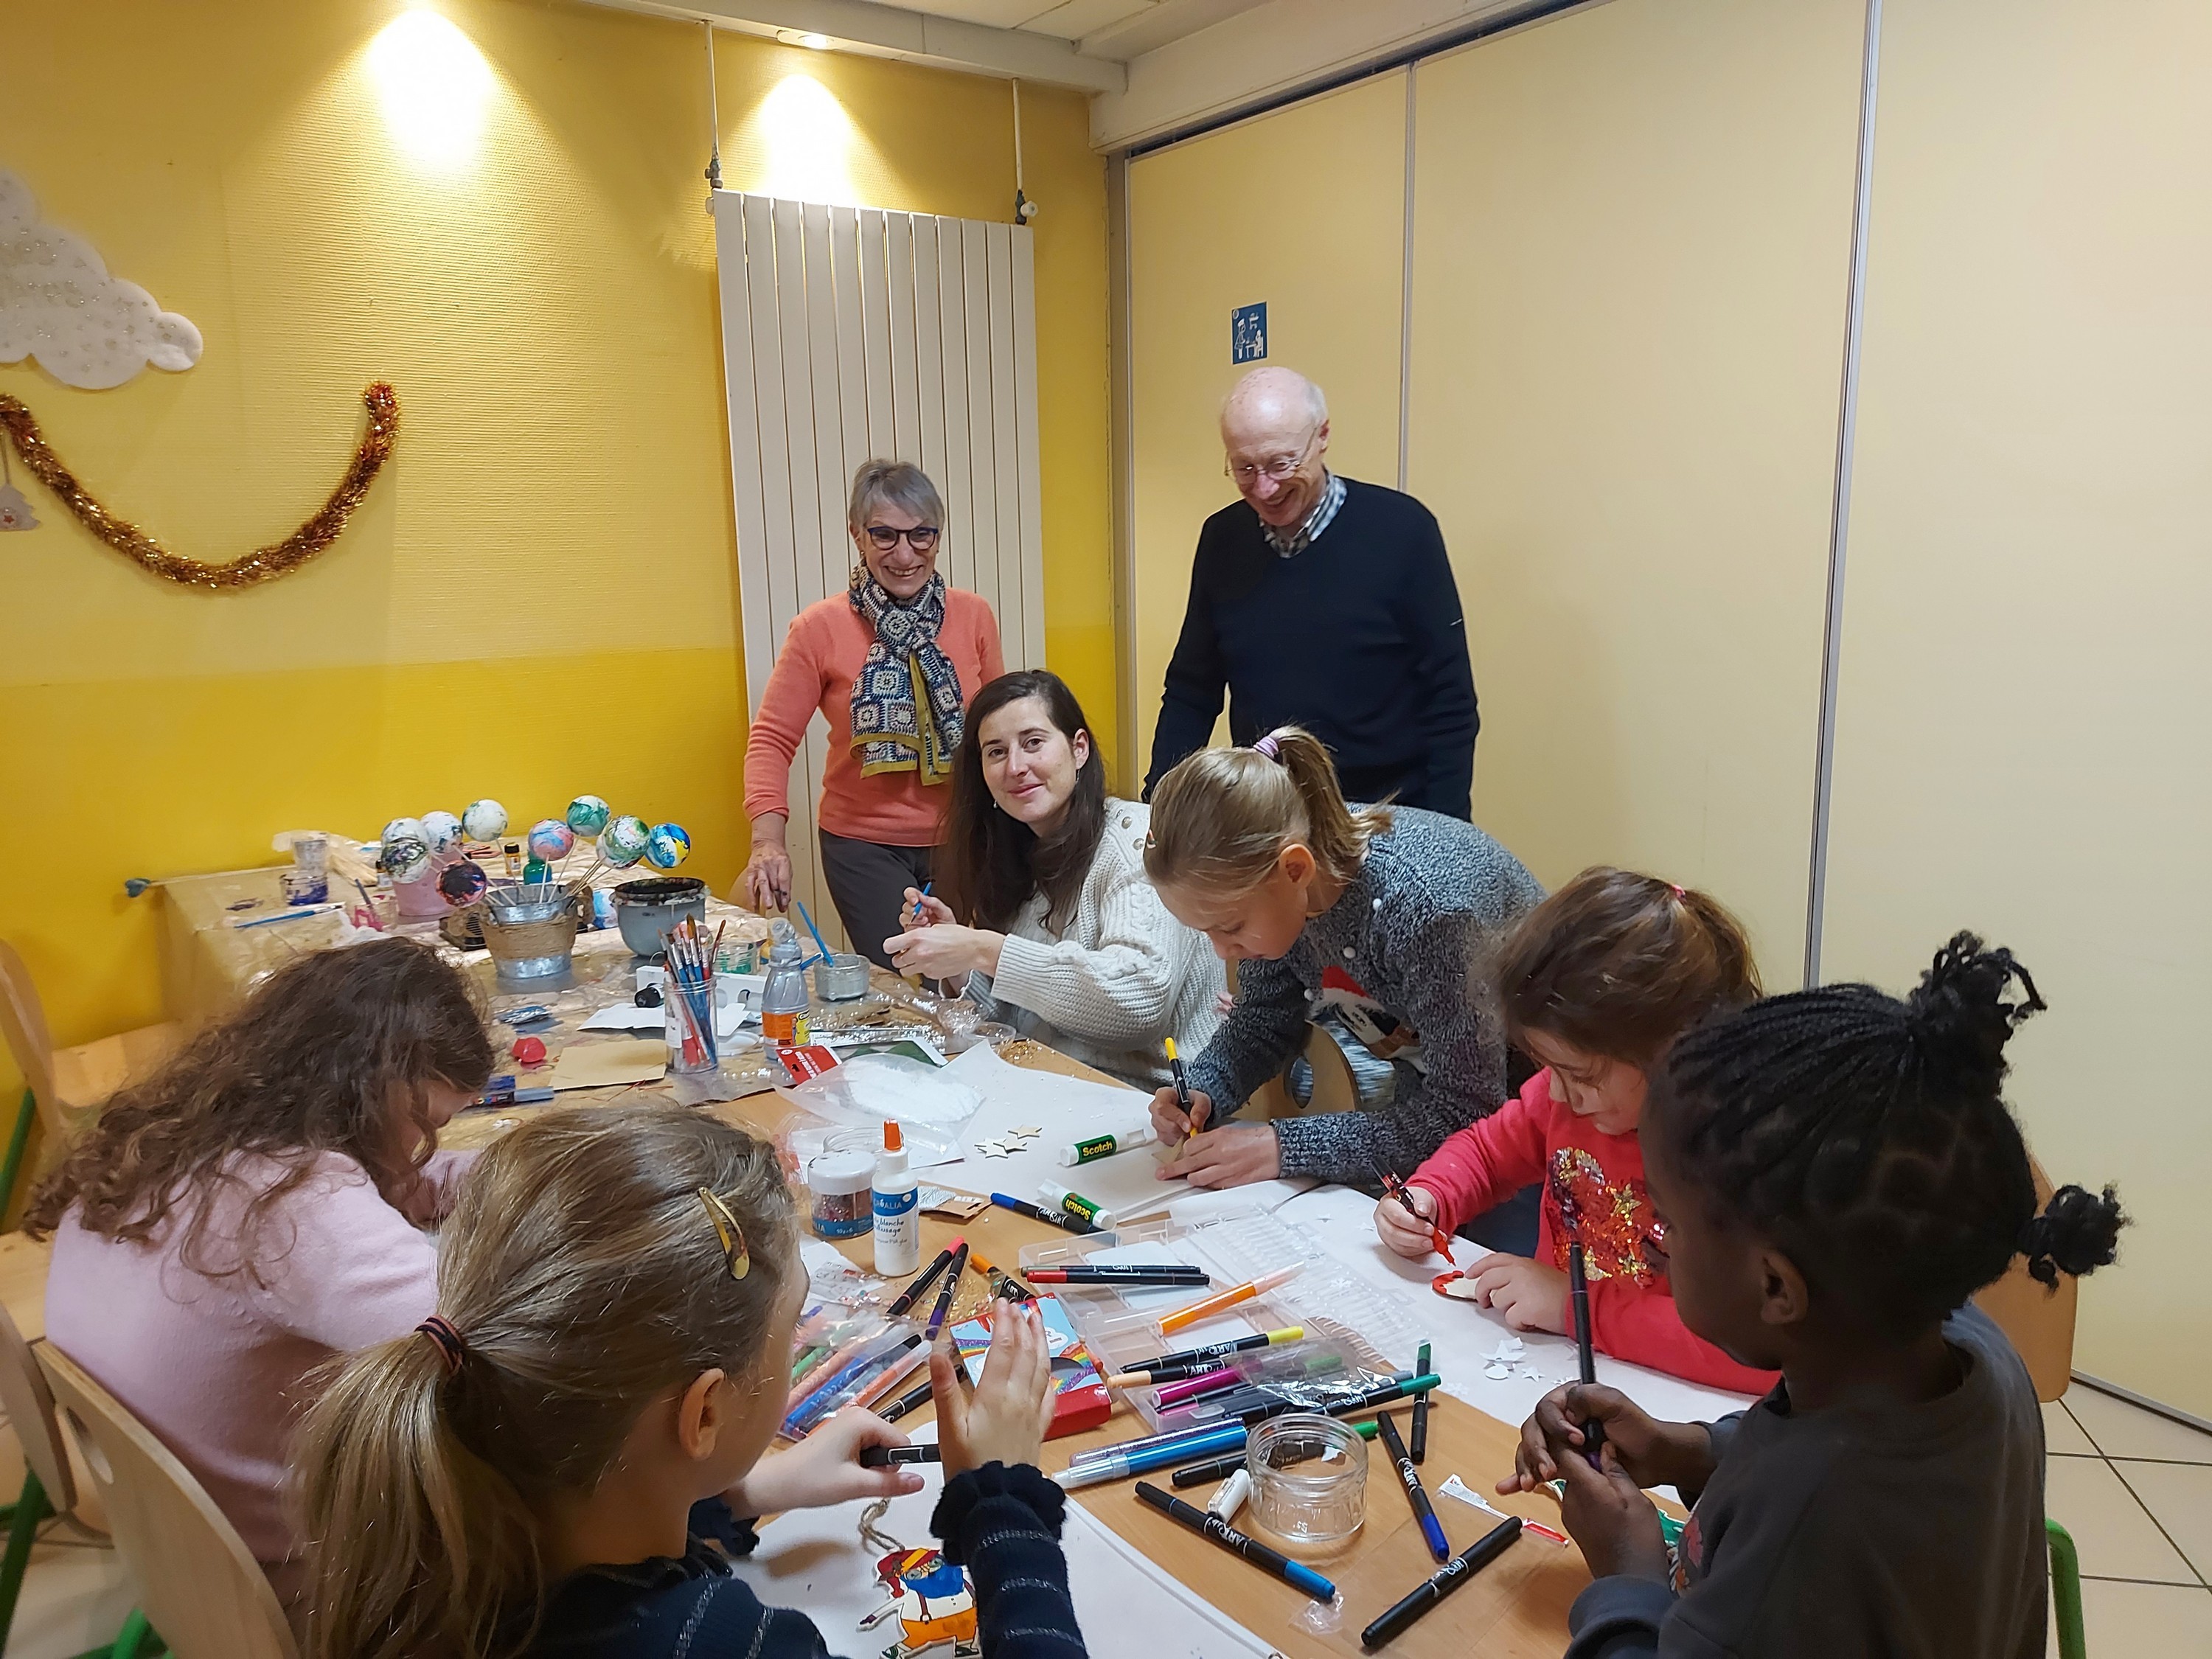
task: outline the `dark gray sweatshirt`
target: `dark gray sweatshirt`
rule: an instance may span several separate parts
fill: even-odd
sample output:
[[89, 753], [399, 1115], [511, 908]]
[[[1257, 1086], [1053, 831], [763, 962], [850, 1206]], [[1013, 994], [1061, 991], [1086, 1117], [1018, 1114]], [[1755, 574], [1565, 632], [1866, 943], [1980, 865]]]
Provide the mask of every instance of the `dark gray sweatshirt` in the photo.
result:
[[1791, 1412], [1784, 1383], [1749, 1410], [1711, 1425], [1717, 1466], [1680, 1540], [1674, 1588], [1627, 1577], [1600, 1579], [1579, 1595], [1571, 1612], [1569, 1659], [2044, 1659], [2046, 1639], [2047, 1559], [2044, 1534], [2044, 1426], [2031, 1379], [2008, 1340], [1986, 1316], [1970, 1306], [1953, 1315], [1943, 1328], [1965, 1372], [1957, 1389], [1927, 1405]]

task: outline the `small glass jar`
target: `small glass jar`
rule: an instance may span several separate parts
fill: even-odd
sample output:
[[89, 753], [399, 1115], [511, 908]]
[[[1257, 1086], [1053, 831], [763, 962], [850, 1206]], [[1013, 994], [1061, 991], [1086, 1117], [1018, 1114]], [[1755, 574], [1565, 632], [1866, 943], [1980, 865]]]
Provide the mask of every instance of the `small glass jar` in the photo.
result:
[[1254, 1486], [1247, 1516], [1253, 1528], [1293, 1553], [1331, 1550], [1357, 1534], [1364, 1522], [1368, 1459], [1367, 1445], [1352, 1426], [1334, 1418], [1313, 1413], [1291, 1413], [1263, 1421], [1248, 1438], [1246, 1464]]

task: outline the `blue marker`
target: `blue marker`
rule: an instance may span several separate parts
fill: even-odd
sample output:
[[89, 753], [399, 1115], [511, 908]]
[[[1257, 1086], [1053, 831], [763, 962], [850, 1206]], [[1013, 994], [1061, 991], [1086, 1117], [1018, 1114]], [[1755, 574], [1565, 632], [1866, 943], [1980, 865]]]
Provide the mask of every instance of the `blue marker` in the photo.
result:
[[1156, 1486], [1140, 1482], [1134, 1490], [1143, 1502], [1321, 1602], [1334, 1603], [1338, 1594], [1335, 1586], [1322, 1576], [1239, 1532], [1226, 1522]]
[[1212, 1455], [1237, 1450], [1244, 1445], [1249, 1431], [1242, 1424], [1230, 1424], [1198, 1434], [1165, 1437], [1155, 1443], [1135, 1443], [1125, 1450], [1109, 1450], [1080, 1458], [1054, 1479], [1066, 1491], [1141, 1474]]
[[[921, 926], [926, 913], [924, 908], [918, 899], [913, 909], [913, 926]], [[931, 896], [933, 887], [933, 879], [927, 882], [920, 891], [919, 899], [926, 899]]]
[[1433, 1558], [1441, 1564], [1451, 1559], [1451, 1551], [1415, 1465], [1389, 1414], [1378, 1414], [1378, 1428], [1383, 1447], [1397, 1469], [1415, 1516]]

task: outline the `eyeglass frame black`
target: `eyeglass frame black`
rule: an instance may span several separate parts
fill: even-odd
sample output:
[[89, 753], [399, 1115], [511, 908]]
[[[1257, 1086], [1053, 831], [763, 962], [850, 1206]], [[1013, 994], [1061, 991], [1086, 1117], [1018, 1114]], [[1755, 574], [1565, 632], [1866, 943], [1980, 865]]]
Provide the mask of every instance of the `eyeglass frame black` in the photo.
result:
[[[916, 526], [898, 530], [888, 526], [872, 524], [862, 527], [860, 532], [878, 551], [888, 552], [896, 548], [902, 538], [916, 553], [925, 554], [933, 550], [941, 537], [941, 527], [933, 526]], [[922, 536], [928, 538], [926, 544], [916, 538]], [[880, 538], [887, 533], [890, 538], [888, 542]]]

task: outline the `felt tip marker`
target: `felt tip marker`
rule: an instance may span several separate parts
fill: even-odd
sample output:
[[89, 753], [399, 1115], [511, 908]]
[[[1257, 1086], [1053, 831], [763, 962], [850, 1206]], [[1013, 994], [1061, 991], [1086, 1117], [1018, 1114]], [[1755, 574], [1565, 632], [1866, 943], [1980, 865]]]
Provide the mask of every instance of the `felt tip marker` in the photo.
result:
[[1027, 1270], [1030, 1278], [1039, 1284], [1206, 1287], [1211, 1277], [1201, 1268], [1167, 1264], [1109, 1264], [1100, 1266], [1039, 1267]]
[[926, 1328], [927, 1340], [934, 1344], [941, 1332], [965, 1270], [969, 1253], [969, 1248], [963, 1241], [957, 1247]]
[[1180, 1057], [1175, 1040], [1169, 1036], [1164, 1040], [1164, 1051], [1169, 1061], [1178, 1106], [1184, 1117], [1184, 1139], [1188, 1139], [1200, 1132], [1190, 1121], [1194, 1109], [1194, 1102], [1186, 1067]]
[[[1419, 1466], [1425, 1460], [1430, 1407], [1430, 1394], [1425, 1389], [1415, 1395], [1412, 1422], [1410, 1449], [1413, 1462]], [[1415, 1367], [1416, 1372], [1425, 1373], [1430, 1370], [1432, 1344], [1425, 1340], [1419, 1346]]]
[[1333, 1603], [1337, 1595], [1336, 1587], [1322, 1575], [1237, 1531], [1224, 1521], [1151, 1484], [1141, 1482], [1134, 1488], [1139, 1499], [1186, 1527], [1207, 1537], [1216, 1545], [1279, 1578], [1316, 1601]]
[[1104, 1378], [1106, 1386], [1112, 1388], [1128, 1388], [1166, 1385], [1215, 1375], [1228, 1369], [1228, 1361], [1217, 1359], [1156, 1367], [1151, 1370], [1116, 1373]]
[[[1302, 1340], [1306, 1334], [1303, 1326], [1291, 1327], [1169, 1352], [1134, 1363], [1127, 1367], [1127, 1373], [1154, 1373], [1163, 1368], [1222, 1358], [1231, 1354]], [[1154, 1376], [1152, 1380], [1175, 1380]]]
[[942, 1448], [935, 1443], [898, 1446], [871, 1446], [862, 1449], [857, 1460], [860, 1465], [866, 1468], [882, 1468], [908, 1464], [941, 1462]]
[[1058, 1182], [1046, 1181], [1039, 1184], [1040, 1194], [1048, 1204], [1055, 1205], [1097, 1227], [1111, 1229], [1116, 1223], [1114, 1214], [1095, 1201]]
[[889, 1422], [896, 1421], [930, 1401], [933, 1394], [933, 1382], [926, 1381], [876, 1413], [884, 1420]]
[[[1048, 1208], [1011, 1195], [994, 1192], [989, 1195], [992, 1203], [1069, 1232], [1083, 1235], [1095, 1234], [1101, 1231], [1097, 1226], [1066, 1211]], [[1030, 1278], [1037, 1276], [1032, 1271]]]
[[990, 1280], [994, 1295], [1012, 1302], [1036, 1301], [1035, 1292], [1016, 1278], [999, 1268], [978, 1253], [970, 1253], [969, 1264]]
[[1228, 1423], [1200, 1435], [1174, 1438], [1163, 1443], [1136, 1443], [1127, 1450], [1109, 1452], [1071, 1463], [1067, 1468], [1051, 1478], [1065, 1490], [1073, 1490], [1176, 1465], [1194, 1457], [1236, 1452], [1234, 1462], [1241, 1462], [1248, 1431], [1242, 1424]]
[[1370, 1650], [1390, 1642], [1507, 1550], [1522, 1530], [1522, 1521], [1516, 1516], [1500, 1523], [1365, 1627], [1360, 1635], [1363, 1650]]
[[[1585, 1260], [1583, 1244], [1577, 1240], [1570, 1244], [1569, 1261], [1571, 1304], [1574, 1320], [1579, 1382], [1588, 1386], [1596, 1382]], [[1591, 1468], [1601, 1468], [1601, 1449], [1605, 1441], [1603, 1423], [1593, 1418], [1580, 1424], [1584, 1441], [1583, 1454]]]
[[1440, 1563], [1449, 1560], [1451, 1553], [1440, 1521], [1435, 1512], [1415, 1465], [1389, 1414], [1384, 1413], [1376, 1419], [1383, 1449], [1395, 1466], [1413, 1513], [1433, 1558]]
[[964, 1237], [956, 1237], [884, 1310], [886, 1319], [896, 1319], [907, 1312], [951, 1262], [956, 1250], [965, 1247]]
[[1164, 1337], [1279, 1287], [1302, 1271], [1304, 1263], [1295, 1263], [1185, 1306], [1162, 1317], [1158, 1327]]
[[1155, 1397], [1155, 1408], [1164, 1412], [1195, 1400], [1243, 1386], [1243, 1378], [1233, 1369], [1223, 1366], [1207, 1374], [1158, 1386]]

